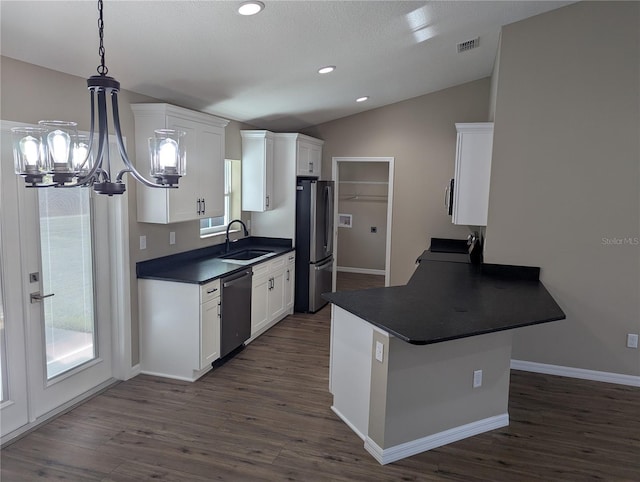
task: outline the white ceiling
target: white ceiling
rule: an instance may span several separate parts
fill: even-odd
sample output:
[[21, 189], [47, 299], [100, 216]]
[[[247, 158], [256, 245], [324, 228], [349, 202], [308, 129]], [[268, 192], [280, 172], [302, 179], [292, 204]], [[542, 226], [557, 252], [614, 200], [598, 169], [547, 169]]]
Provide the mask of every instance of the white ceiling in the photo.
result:
[[[275, 131], [293, 131], [491, 75], [501, 26], [571, 3], [566, 1], [267, 1], [264, 12], [249, 18], [236, 13], [241, 1], [104, 1], [106, 63], [110, 75], [120, 81], [123, 88], [173, 103]], [[94, 76], [98, 63], [97, 2], [89, 0], [57, 1], [0, 0], [1, 55], [82, 77]], [[479, 36], [479, 48], [458, 54], [455, 44]], [[317, 69], [328, 64], [338, 66], [332, 74], [318, 75]], [[370, 95], [370, 101], [356, 104], [355, 97]]]

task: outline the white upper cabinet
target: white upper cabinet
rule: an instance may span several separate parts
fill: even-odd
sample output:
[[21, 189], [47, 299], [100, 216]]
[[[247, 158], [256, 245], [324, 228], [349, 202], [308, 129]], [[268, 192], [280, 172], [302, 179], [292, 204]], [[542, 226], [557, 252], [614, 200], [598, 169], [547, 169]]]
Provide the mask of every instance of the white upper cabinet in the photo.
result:
[[456, 123], [457, 135], [457, 141], [453, 198], [452, 222], [459, 225], [486, 226], [487, 221], [491, 165], [493, 134], [493, 123]]
[[297, 176], [314, 177], [320, 178], [321, 174], [322, 150], [323, 141], [300, 134], [297, 138], [296, 172]]
[[264, 130], [243, 130], [241, 132], [242, 142], [242, 211], [264, 212], [274, 208], [273, 186], [274, 156], [274, 134]]
[[225, 128], [229, 121], [214, 116], [166, 104], [131, 104], [135, 118], [136, 166], [140, 172], [148, 176], [150, 165], [148, 149], [148, 138], [153, 136], [154, 130], [164, 128], [186, 131], [185, 141], [187, 154], [186, 175], [179, 180], [178, 189], [160, 189], [137, 185], [137, 218], [139, 222], [166, 224], [219, 216], [224, 214], [224, 180]]

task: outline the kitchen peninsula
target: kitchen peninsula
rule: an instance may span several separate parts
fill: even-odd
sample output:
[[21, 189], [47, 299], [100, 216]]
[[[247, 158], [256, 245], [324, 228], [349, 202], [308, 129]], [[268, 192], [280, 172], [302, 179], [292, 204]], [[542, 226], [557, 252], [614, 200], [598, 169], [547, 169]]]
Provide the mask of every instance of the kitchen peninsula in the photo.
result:
[[364, 440], [366, 450], [382, 465], [474, 435], [508, 425], [508, 400], [512, 329], [564, 319], [565, 315], [540, 281], [538, 268], [489, 264], [469, 264], [464, 254], [441, 255], [427, 251], [418, 258], [419, 266], [407, 285], [356, 291], [328, 293], [323, 296], [332, 303], [330, 378], [330, 390], [334, 397], [332, 410]]

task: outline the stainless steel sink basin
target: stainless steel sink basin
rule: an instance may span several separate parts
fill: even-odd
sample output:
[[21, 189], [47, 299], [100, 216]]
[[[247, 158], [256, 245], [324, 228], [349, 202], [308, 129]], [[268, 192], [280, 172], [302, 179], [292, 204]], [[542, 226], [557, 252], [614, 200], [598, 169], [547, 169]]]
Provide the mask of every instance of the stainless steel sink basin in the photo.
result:
[[247, 261], [255, 259], [273, 253], [273, 251], [257, 249], [249, 249], [227, 254], [219, 257], [222, 259], [230, 261]]

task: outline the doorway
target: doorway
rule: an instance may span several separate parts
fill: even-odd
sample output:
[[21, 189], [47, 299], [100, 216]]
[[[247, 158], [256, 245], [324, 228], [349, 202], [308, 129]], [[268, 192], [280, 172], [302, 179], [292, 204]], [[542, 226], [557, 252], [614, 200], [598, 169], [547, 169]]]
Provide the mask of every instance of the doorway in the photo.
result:
[[131, 370], [128, 234], [128, 208], [127, 195], [112, 199], [94, 194], [93, 189], [26, 189], [23, 180], [14, 174], [10, 128], [26, 124], [2, 121], [2, 156], [0, 160], [0, 341], [0, 410], [2, 418], [2, 444], [8, 441], [114, 382], [114, 378], [127, 379]]
[[392, 220], [394, 157], [333, 157], [332, 176], [336, 184], [334, 210], [334, 255], [337, 267], [334, 271], [333, 289], [337, 289], [337, 271], [350, 273], [380, 275], [384, 276], [385, 286], [389, 286], [390, 279], [391, 232]]

